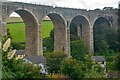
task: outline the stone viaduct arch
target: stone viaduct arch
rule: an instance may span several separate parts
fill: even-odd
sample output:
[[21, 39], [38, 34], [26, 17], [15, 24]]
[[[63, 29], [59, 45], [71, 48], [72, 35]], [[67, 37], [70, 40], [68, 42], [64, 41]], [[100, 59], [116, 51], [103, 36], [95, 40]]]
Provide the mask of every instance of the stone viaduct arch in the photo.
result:
[[109, 21], [106, 17], [102, 16], [101, 17], [97, 17], [94, 21], [93, 27], [97, 21], [100, 20], [103, 22], [106, 21], [110, 26], [111, 28], [113, 26], [111, 22], [112, 21]]
[[[99, 17], [95, 19], [94, 26], [93, 26], [93, 36], [94, 36], [94, 51], [97, 51], [98, 50], [98, 45], [97, 44], [99, 42], [103, 40], [107, 42], [106, 38], [108, 33], [109, 34], [109, 32], [111, 29], [112, 28], [112, 25], [111, 22], [106, 17]], [[103, 36], [103, 38], [101, 39], [99, 37]], [[98, 37], [100, 41], [98, 41]], [[104, 36], [105, 36], [105, 39]], [[103, 34], [104, 34], [104, 35]]]
[[106, 17], [108, 21], [110, 21], [112, 28], [117, 28], [117, 26], [116, 26], [118, 22], [117, 21], [117, 11], [111, 10], [106, 11], [104, 10], [87, 10], [89, 11], [82, 9], [77, 9], [67, 8], [48, 6], [35, 4], [16, 2], [0, 2], [1, 6], [0, 4], [0, 29], [2, 34], [5, 35], [6, 33], [6, 20], [12, 12], [17, 12], [23, 19], [25, 23], [26, 27], [26, 36], [27, 34], [26, 41], [26, 47], [25, 49], [28, 54], [33, 54], [42, 55], [43, 53], [42, 43], [41, 32], [41, 23], [44, 18], [44, 17], [48, 15], [51, 19], [52, 20], [55, 27], [54, 48], [54, 50], [58, 50], [63, 51], [67, 54], [69, 55], [70, 53], [70, 28], [71, 22], [74, 22], [76, 24], [82, 25], [82, 33], [80, 33], [84, 36], [87, 43], [87, 48], [90, 54], [94, 52], [94, 48], [93, 43], [94, 45], [93, 34], [93, 28], [95, 21], [98, 17]]
[[54, 27], [54, 51], [65, 51], [66, 52], [66, 50], [65, 50], [66, 48], [66, 44], [65, 46], [66, 42], [66, 33], [65, 35], [66, 31], [66, 26], [65, 21], [63, 16], [57, 13], [49, 13], [43, 17], [48, 16], [50, 18], [53, 23]]
[[70, 23], [70, 27], [73, 25], [71, 24], [75, 24], [77, 27], [77, 33], [78, 37], [81, 37], [79, 38], [83, 37], [84, 38], [86, 43], [87, 51], [88, 53], [90, 50], [89, 51], [90, 47], [90, 26], [89, 21], [85, 16], [81, 15], [78, 15], [74, 17], [73, 18]]
[[[7, 21], [7, 20], [12, 12], [15, 12], [21, 16], [25, 24], [26, 32], [25, 30], [26, 36], [25, 45], [26, 43], [25, 49], [25, 53], [28, 54], [37, 54], [37, 51], [38, 46], [35, 46], [38, 44], [37, 41], [38, 43], [37, 39], [37, 35], [36, 37], [37, 33], [37, 31], [39, 24], [38, 26], [38, 22], [34, 14], [30, 12], [30, 11], [26, 9], [27, 10], [23, 9], [18, 9], [14, 10], [11, 10], [9, 14], [8, 12], [8, 14], [4, 20], [6, 23]], [[34, 53], [35, 51], [36, 53]]]

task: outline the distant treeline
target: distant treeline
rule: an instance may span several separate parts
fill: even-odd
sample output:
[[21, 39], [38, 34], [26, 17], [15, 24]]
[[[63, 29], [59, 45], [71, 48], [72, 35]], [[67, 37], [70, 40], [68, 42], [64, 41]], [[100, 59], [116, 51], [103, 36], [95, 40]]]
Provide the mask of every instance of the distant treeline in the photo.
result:
[[[7, 22], [7, 24], [11, 24], [18, 23], [23, 23], [23, 21], [19, 21], [21, 22]], [[50, 20], [42, 20], [45, 21], [52, 21]]]
[[[23, 23], [23, 19], [20, 17], [10, 17], [7, 22], [8, 24], [17, 23]], [[47, 17], [45, 17], [43, 21], [49, 21], [51, 20]]]
[[23, 21], [19, 22], [7, 22], [7, 24], [11, 24], [18, 23], [23, 23]]

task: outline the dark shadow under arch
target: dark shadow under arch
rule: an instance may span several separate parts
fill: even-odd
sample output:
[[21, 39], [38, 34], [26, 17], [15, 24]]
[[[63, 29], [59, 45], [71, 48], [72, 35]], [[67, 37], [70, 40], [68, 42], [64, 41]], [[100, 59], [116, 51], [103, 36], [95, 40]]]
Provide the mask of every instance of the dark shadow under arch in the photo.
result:
[[107, 37], [110, 33], [111, 31], [111, 27], [112, 27], [110, 22], [104, 17], [100, 17], [96, 19], [94, 23], [93, 29], [93, 33], [94, 45], [94, 52], [99, 52], [99, 46], [100, 44], [99, 43], [103, 40], [107, 42], [108, 43]]

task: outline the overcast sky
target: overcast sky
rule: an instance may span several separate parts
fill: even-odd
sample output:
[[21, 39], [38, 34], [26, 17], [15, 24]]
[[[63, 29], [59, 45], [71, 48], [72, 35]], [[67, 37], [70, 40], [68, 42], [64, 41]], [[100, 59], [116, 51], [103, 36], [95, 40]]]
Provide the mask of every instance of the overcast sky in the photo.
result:
[[112, 7], [117, 8], [118, 6], [118, 4], [119, 0], [8, 0], [11, 1], [25, 2], [30, 3], [38, 3], [47, 5], [51, 5], [65, 7], [75, 8], [86, 9], [94, 9], [98, 8], [103, 9], [103, 7]]

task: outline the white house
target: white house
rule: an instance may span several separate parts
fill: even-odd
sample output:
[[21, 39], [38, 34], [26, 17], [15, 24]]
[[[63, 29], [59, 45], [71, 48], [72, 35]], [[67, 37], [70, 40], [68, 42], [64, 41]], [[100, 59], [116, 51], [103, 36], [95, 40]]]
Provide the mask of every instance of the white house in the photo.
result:
[[101, 67], [105, 68], [106, 64], [106, 61], [104, 57], [102, 56], [92, 56], [92, 61], [95, 62], [102, 64], [101, 65]]
[[16, 60], [21, 59], [23, 59], [25, 56], [25, 51], [23, 50], [17, 50], [15, 54], [16, 54]]
[[38, 66], [36, 65], [41, 66], [41, 68], [40, 72], [43, 74], [47, 74], [46, 65], [46, 61], [44, 56], [38, 55], [40, 56], [36, 55], [29, 55], [25, 56], [23, 60], [26, 62], [33, 64], [35, 65], [33, 66]]
[[23, 61], [29, 63], [34, 64], [34, 66], [38, 66], [36, 65], [41, 66], [41, 68], [40, 72], [43, 74], [47, 74], [46, 63], [45, 57], [40, 55], [39, 56], [37, 55], [25, 55], [25, 51], [23, 50], [17, 50], [16, 53], [16, 60], [21, 59], [23, 59]]
[[106, 61], [104, 57], [102, 56], [92, 56], [92, 61], [96, 63], [100, 63], [101, 66], [104, 70], [105, 75], [106, 73]]

